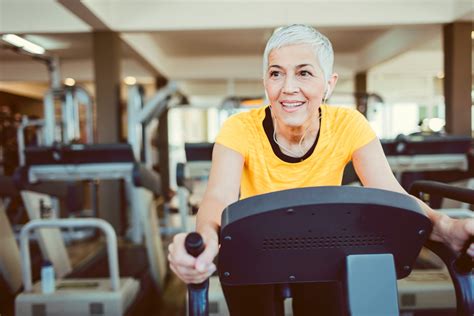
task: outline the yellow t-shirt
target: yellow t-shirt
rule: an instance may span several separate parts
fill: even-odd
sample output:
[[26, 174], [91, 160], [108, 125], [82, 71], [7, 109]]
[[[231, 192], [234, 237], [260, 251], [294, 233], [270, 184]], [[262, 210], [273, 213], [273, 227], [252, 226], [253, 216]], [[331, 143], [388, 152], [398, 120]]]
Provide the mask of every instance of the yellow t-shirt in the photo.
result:
[[315, 186], [340, 185], [345, 165], [350, 161], [354, 151], [372, 141], [376, 136], [364, 116], [357, 111], [352, 109], [322, 104], [321, 109], [321, 124], [319, 138], [313, 153], [305, 160], [298, 162], [287, 162], [278, 157], [274, 152], [263, 126], [267, 106], [234, 115], [225, 121], [217, 137], [216, 142], [240, 153], [244, 158], [244, 164], [241, 181], [240, 199], [256, 195], [285, 189]]

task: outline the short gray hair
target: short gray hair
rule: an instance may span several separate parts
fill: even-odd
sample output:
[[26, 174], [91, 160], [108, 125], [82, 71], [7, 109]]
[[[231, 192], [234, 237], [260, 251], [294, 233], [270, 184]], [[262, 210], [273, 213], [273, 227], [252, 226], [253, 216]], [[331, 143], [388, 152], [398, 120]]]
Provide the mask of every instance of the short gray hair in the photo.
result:
[[325, 78], [328, 82], [333, 71], [334, 55], [332, 45], [328, 38], [312, 27], [310, 26], [299, 24], [294, 24], [278, 28], [274, 31], [267, 43], [266, 46], [263, 57], [263, 69], [264, 79], [266, 74], [268, 65], [268, 59], [272, 50], [286, 46], [301, 44], [305, 44], [309, 45], [313, 48]]

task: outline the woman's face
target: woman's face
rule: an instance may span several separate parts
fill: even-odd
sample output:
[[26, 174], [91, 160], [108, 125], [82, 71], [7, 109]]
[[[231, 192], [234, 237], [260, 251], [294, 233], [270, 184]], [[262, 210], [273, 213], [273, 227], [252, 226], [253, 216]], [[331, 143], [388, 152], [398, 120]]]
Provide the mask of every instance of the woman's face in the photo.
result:
[[279, 122], [291, 127], [301, 127], [306, 126], [305, 122], [312, 122], [309, 120], [318, 116], [318, 110], [324, 96], [326, 87], [324, 76], [316, 56], [312, 47], [305, 44], [297, 45], [285, 46], [271, 51], [268, 60], [268, 65], [264, 80], [264, 84], [272, 109], [273, 114]]

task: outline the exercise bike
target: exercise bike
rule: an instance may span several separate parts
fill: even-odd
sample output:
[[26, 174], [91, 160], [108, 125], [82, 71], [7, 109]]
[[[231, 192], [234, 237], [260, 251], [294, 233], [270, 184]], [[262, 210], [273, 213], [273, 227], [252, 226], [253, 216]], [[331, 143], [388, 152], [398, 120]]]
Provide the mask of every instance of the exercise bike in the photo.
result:
[[[474, 291], [473, 262], [466, 253], [468, 243], [459, 256], [443, 244], [428, 240], [433, 225], [415, 200], [406, 195], [384, 190], [345, 186], [339, 187], [323, 187], [292, 189], [255, 196], [229, 205], [222, 213], [218, 262], [218, 271], [221, 284], [228, 286], [267, 284], [272, 284], [281, 288], [282, 298], [291, 297], [291, 285], [295, 283], [336, 281], [343, 284], [345, 298], [347, 302], [347, 315], [399, 315], [399, 310], [396, 280], [404, 278], [410, 274], [420, 250], [424, 245], [438, 255], [447, 265], [455, 287], [458, 315], [470, 315], [474, 314]], [[411, 193], [417, 195], [421, 192], [432, 192], [474, 204], [474, 191], [429, 183], [414, 185]], [[208, 281], [201, 284], [189, 284], [189, 315], [208, 315], [207, 299]], [[197, 256], [204, 248], [199, 235], [192, 233], [186, 238], [186, 246], [190, 254]]]

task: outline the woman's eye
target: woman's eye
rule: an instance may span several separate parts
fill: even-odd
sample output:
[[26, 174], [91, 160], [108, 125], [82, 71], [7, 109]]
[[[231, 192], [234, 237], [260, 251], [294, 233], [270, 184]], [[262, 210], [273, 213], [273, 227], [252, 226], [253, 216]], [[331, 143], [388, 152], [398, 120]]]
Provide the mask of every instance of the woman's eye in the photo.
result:
[[300, 70], [300, 74], [299, 72], [300, 76], [306, 77], [311, 76], [313, 75], [308, 71], [304, 70], [303, 70], [301, 72]]
[[270, 73], [270, 77], [275, 77], [273, 78], [278, 77], [281, 75], [279, 71], [271, 71]]

